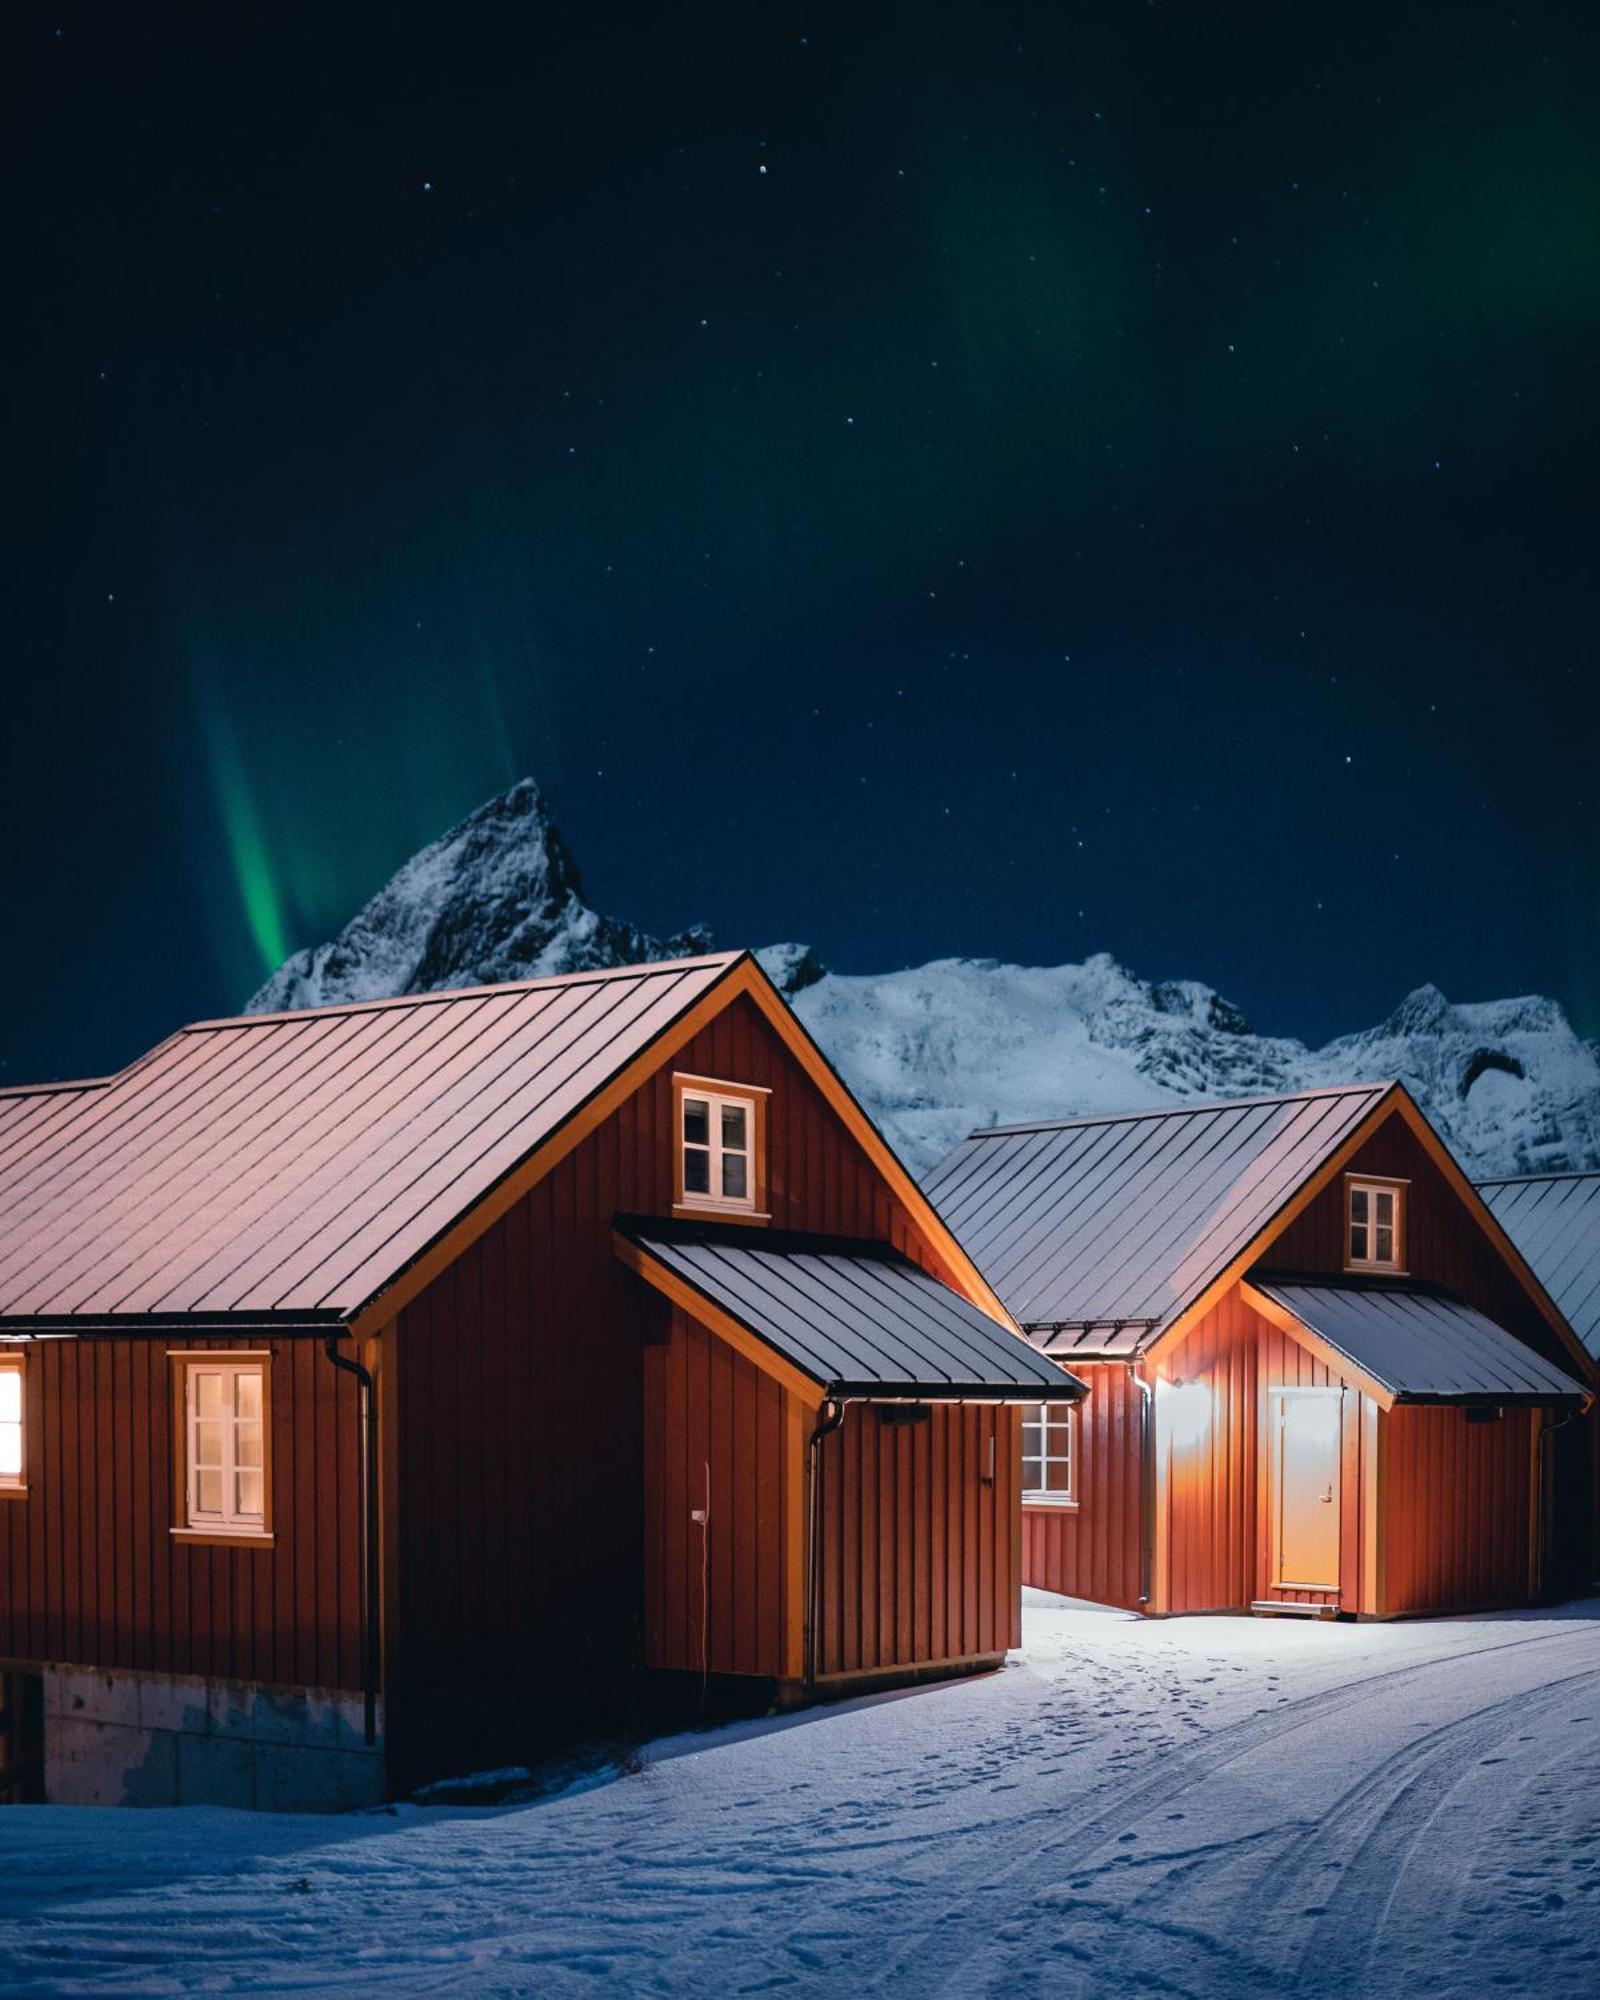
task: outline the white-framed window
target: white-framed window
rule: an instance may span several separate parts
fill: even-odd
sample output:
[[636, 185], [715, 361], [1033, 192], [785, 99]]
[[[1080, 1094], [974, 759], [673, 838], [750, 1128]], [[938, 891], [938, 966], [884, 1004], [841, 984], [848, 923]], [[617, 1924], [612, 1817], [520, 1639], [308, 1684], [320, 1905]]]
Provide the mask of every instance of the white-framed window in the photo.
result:
[[21, 1355], [0, 1355], [0, 1492], [22, 1493], [26, 1491], [26, 1453], [25, 1366]]
[[270, 1534], [269, 1363], [265, 1355], [183, 1353], [172, 1357], [179, 1368], [178, 1404], [182, 1422], [180, 1533], [263, 1539]]
[[765, 1206], [765, 1090], [686, 1077], [674, 1078], [675, 1152], [675, 1203], [681, 1207], [755, 1215]]
[[1403, 1188], [1400, 1184], [1352, 1178], [1347, 1183], [1346, 1269], [1399, 1272], [1403, 1267]]
[[1022, 1415], [1022, 1497], [1025, 1502], [1067, 1505], [1077, 1503], [1078, 1413], [1075, 1405], [1067, 1403], [1046, 1403], [1023, 1406]]

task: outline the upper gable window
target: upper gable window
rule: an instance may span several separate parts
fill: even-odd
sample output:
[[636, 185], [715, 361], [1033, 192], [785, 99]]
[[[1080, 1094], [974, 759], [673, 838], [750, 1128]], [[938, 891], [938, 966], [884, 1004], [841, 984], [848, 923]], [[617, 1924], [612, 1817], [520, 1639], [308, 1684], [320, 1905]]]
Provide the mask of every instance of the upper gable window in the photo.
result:
[[0, 1355], [0, 1492], [19, 1494], [26, 1492], [25, 1419], [25, 1383], [24, 1362], [20, 1355]]
[[675, 1207], [759, 1217], [765, 1206], [765, 1111], [767, 1092], [763, 1088], [677, 1075], [674, 1079], [675, 1155]]
[[1347, 1269], [1399, 1272], [1403, 1264], [1403, 1186], [1397, 1183], [1350, 1179], [1347, 1184], [1346, 1265]]

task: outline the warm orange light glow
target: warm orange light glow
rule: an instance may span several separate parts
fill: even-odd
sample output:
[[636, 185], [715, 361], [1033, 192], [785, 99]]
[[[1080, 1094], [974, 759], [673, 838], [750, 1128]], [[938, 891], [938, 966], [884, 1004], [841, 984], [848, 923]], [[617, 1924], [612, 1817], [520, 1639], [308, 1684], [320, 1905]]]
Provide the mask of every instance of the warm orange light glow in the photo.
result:
[[1211, 1419], [1211, 1394], [1208, 1384], [1199, 1381], [1179, 1382], [1161, 1381], [1158, 1390], [1158, 1409], [1162, 1429], [1175, 1449], [1194, 1449], [1205, 1438]]

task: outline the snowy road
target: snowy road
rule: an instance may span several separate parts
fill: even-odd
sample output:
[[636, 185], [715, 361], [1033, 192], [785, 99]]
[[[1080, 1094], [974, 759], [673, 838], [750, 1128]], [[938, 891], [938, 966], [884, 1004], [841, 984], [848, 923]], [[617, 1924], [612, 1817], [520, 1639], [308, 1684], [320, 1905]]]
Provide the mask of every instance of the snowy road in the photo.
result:
[[23, 1808], [0, 1811], [0, 1990], [12, 1995], [221, 1993], [531, 1994], [833, 1992], [876, 1994], [1462, 1994], [1600, 1990], [1600, 1604], [1557, 1613], [1386, 1627], [1324, 1627], [1216, 1619], [1156, 1624], [1030, 1602], [1025, 1653], [1000, 1676], [654, 1746], [640, 1773], [530, 1807], [292, 1820], [206, 1810], [115, 1813]]

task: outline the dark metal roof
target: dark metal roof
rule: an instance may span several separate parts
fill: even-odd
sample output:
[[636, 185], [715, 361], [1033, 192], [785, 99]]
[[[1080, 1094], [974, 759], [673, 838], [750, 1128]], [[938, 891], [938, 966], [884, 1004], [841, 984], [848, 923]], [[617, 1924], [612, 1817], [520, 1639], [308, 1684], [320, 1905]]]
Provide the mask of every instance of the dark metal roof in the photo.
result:
[[739, 953], [317, 1010], [198, 1023], [180, 1032], [102, 1086], [11, 1097], [0, 1125], [0, 1321], [69, 1330], [131, 1315], [163, 1320], [198, 1313], [348, 1315], [363, 1306], [740, 961]]
[[962, 1399], [1073, 1400], [1085, 1394], [1084, 1385], [1036, 1352], [1028, 1342], [884, 1243], [639, 1217], [618, 1217], [617, 1233], [645, 1254], [645, 1276], [651, 1260], [729, 1316], [829, 1394], [941, 1401]]
[[1400, 1401], [1548, 1402], [1586, 1397], [1587, 1390], [1477, 1310], [1442, 1293], [1407, 1286], [1334, 1284], [1255, 1277], [1249, 1283]]
[[1477, 1189], [1591, 1355], [1600, 1360], [1600, 1173], [1588, 1172], [1506, 1179], [1479, 1183]]
[[936, 1169], [926, 1185], [937, 1207], [1014, 1317], [1028, 1328], [1072, 1330], [1099, 1340], [1098, 1328], [1114, 1327], [1095, 1352], [1126, 1352], [1181, 1313], [1267, 1225], [1310, 1175], [1355, 1131], [1394, 1086], [1376, 1084], [975, 1132]]

